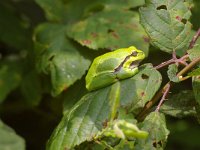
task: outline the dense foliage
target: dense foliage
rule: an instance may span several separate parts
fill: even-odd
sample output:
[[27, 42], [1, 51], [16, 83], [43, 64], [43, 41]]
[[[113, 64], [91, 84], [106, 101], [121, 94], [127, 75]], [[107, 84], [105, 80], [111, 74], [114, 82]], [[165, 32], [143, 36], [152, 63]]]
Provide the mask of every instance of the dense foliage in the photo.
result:
[[[191, 149], [200, 149], [199, 139], [200, 135], [199, 127], [200, 119], [200, 41], [200, 33], [200, 0], [182, 0], [0, 0], [0, 7], [0, 138], [0, 150], [14, 149], [19, 150], [29, 149], [66, 150], [72, 149], [89, 150], [104, 150], [108, 149], [123, 150], [134, 150]], [[94, 58], [107, 52], [133, 45], [145, 53], [146, 57], [140, 64], [138, 73], [130, 78], [124, 79], [106, 87], [89, 92], [85, 87], [85, 76]]]

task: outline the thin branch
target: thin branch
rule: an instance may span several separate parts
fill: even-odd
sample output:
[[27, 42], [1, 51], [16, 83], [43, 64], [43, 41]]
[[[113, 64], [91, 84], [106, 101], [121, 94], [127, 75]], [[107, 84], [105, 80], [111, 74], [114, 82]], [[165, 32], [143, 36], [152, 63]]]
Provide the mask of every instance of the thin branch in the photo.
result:
[[175, 62], [173, 61], [175, 60], [171, 59], [169, 60], [164, 62], [154, 67], [154, 68], [158, 70], [159, 69], [165, 67], [163, 66], [167, 66]]
[[[169, 92], [171, 85], [172, 87], [172, 82], [169, 81], [161, 90], [159, 90], [149, 102], [147, 102], [142, 111], [138, 114], [137, 119], [138, 121], [142, 121], [148, 113], [149, 110], [160, 98], [162, 95], [162, 98], [157, 108], [158, 111], [162, 104], [165, 99], [166, 96]], [[181, 76], [193, 68], [196, 64], [200, 62], [200, 57], [191, 62], [190, 64], [185, 66], [177, 75], [179, 77]], [[197, 40], [200, 36], [200, 27], [197, 32], [191, 41], [188, 49], [189, 49], [193, 48]], [[172, 64], [172, 59], [174, 62], [174, 58], [169, 60], [165, 62], [164, 62], [159, 65], [153, 68], [158, 69], [165, 66], [170, 64], [171, 62]], [[189, 57], [189, 55], [187, 54], [180, 58], [179, 57], [180, 62], [183, 61]], [[183, 77], [181, 81], [183, 81], [189, 78], [189, 77], [186, 76], [185, 78]]]
[[184, 81], [192, 77], [190, 76], [184, 76], [186, 77], [179, 76], [179, 78], [180, 82]]
[[162, 104], [166, 99], [167, 94], [169, 93], [170, 87], [171, 84], [167, 84], [167, 88], [166, 88], [160, 101], [155, 111], [159, 112], [157, 111], [159, 111]]
[[[156, 93], [154, 97], [145, 105], [143, 109], [139, 114], [137, 117], [138, 121], [142, 121], [147, 113], [148, 113], [149, 109], [158, 101], [163, 94], [164, 93], [166, 92], [168, 88], [172, 86], [172, 83], [169, 81], [160, 91]], [[180, 71], [177, 75], [178, 77], [181, 76], [191, 69], [193, 68], [193, 66], [200, 62], [200, 57], [194, 60], [188, 65]]]
[[186, 63], [186, 59], [190, 56], [187, 54], [178, 59], [177, 60], [176, 56], [174, 56], [175, 51], [174, 53], [173, 51], [173, 58], [160, 64], [159, 65], [154, 67], [154, 68], [158, 70], [159, 69], [169, 65], [173, 63], [181, 64], [186, 66], [189, 64]]
[[193, 68], [191, 67], [193, 67], [198, 63], [200, 62], [200, 57], [198, 57], [198, 58], [194, 60], [188, 65], [180, 71], [177, 75], [178, 77], [184, 74], [190, 70]]
[[149, 102], [147, 102], [142, 111], [141, 111], [137, 117], [138, 122], [139, 121], [142, 121], [145, 117], [149, 110], [160, 98], [166, 90], [168, 86], [171, 86], [171, 82], [169, 82], [160, 90], [159, 90]]
[[[159, 69], [163, 67], [167, 66], [173, 63], [178, 63], [186, 65], [186, 62], [183, 62], [185, 61], [183, 60], [188, 58], [188, 55], [185, 55], [179, 59], [178, 59], [175, 57], [174, 56], [177, 56], [175, 55], [174, 55], [174, 51], [173, 53], [173, 57], [173, 58], [158, 65], [154, 67], [154, 68], [158, 70]], [[196, 42], [200, 35], [200, 27], [192, 39], [188, 48], [189, 49], [193, 48]]]
[[196, 42], [200, 35], [200, 27], [191, 41], [188, 49], [189, 49], [193, 48]]

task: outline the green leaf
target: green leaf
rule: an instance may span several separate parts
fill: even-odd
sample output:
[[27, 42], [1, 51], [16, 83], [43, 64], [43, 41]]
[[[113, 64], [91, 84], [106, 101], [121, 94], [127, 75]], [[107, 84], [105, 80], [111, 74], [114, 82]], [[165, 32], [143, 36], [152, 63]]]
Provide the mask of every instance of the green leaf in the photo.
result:
[[153, 112], [149, 114], [142, 123], [141, 126], [142, 126], [141, 130], [143, 130], [149, 132], [149, 135], [147, 139], [139, 139], [137, 140], [138, 142], [136, 146], [135, 145], [135, 150], [163, 150], [167, 141], [167, 138], [169, 134], [169, 131], [166, 126], [166, 122], [165, 117], [162, 113], [157, 112]]
[[82, 97], [82, 99], [66, 114], [64, 116], [61, 121], [57, 127], [54, 131], [47, 145], [47, 149], [51, 150], [64, 149], [70, 149], [79, 144], [87, 140], [88, 141], [92, 140], [92, 139], [103, 127], [103, 122], [107, 122], [105, 121], [109, 119], [110, 114], [109, 95], [110, 87], [108, 87], [100, 90], [89, 93]]
[[171, 81], [175, 82], [179, 82], [179, 79], [176, 74], [177, 74], [178, 70], [178, 68], [176, 64], [172, 64], [168, 66], [168, 69], [167, 73], [170, 80]]
[[[4, 1], [5, 2], [1, 1], [0, 4], [0, 34], [0, 41], [1, 41], [7, 44], [8, 46], [13, 47], [19, 49], [23, 49], [28, 47], [31, 42], [31, 38], [30, 34], [28, 33], [28, 29], [25, 24], [27, 24], [27, 22], [20, 17], [19, 16], [21, 15], [15, 15], [19, 13], [15, 11], [16, 8], [15, 8], [8, 3]], [[30, 38], [26, 38], [29, 37], [30, 37]]]
[[140, 110], [145, 106], [146, 102], [147, 102], [152, 99], [152, 98], [159, 88], [161, 84], [162, 80], [162, 77], [160, 73], [155, 69], [153, 67], [151, 64], [147, 64], [140, 66], [140, 72], [133, 77], [129, 79], [121, 81], [121, 91], [120, 95], [121, 103], [122, 106], [127, 109], [127, 114], [129, 111], [135, 114], [139, 113]]
[[195, 105], [195, 100], [194, 96], [193, 91], [188, 90], [186, 91], [182, 91], [177, 94], [172, 95], [169, 99], [165, 101], [165, 102], [161, 107], [160, 111], [166, 114], [170, 115], [174, 117], [181, 118], [189, 116], [194, 116], [196, 114]]
[[3, 101], [11, 91], [15, 89], [19, 85], [22, 78], [22, 70], [21, 66], [22, 66], [21, 62], [19, 60], [15, 60], [14, 55], [12, 59], [12, 57], [5, 60], [1, 61], [0, 66], [0, 103], [3, 102]]
[[188, 73], [187, 75], [192, 77], [193, 76], [199, 76], [200, 74], [200, 68], [196, 68], [198, 69], [195, 69]]
[[200, 105], [200, 76], [196, 76], [195, 78], [194, 76], [192, 82], [193, 90], [196, 102]]
[[119, 144], [113, 148], [115, 149], [113, 150], [134, 150], [134, 144], [135, 142], [134, 141], [126, 140], [121, 140]]
[[[197, 44], [191, 49], [187, 51], [189, 55], [190, 60], [192, 61], [200, 57], [200, 39], [198, 43], [199, 44]], [[197, 65], [200, 66], [200, 64]]]
[[[113, 106], [113, 103], [110, 103], [110, 99], [111, 89], [113, 85], [106, 87], [89, 93], [82, 97], [80, 101], [76, 104], [74, 106], [68, 113], [66, 113], [57, 127], [54, 131], [48, 143], [47, 149], [52, 150], [62, 149], [66, 148], [70, 149], [79, 144], [87, 140], [88, 141], [92, 140], [95, 135], [105, 127], [110, 118]], [[120, 106], [127, 109], [127, 113], [130, 109], [135, 112], [141, 110], [141, 107], [143, 107], [147, 101], [151, 99], [157, 91], [160, 85], [161, 81], [161, 76], [157, 70], [153, 68], [150, 64], [140, 66], [140, 72], [131, 78], [124, 80], [120, 82]]]
[[17, 135], [14, 130], [9, 127], [6, 125], [0, 120], [0, 147], [1, 150], [25, 150], [25, 143], [24, 139]]
[[191, 15], [190, 9], [188, 7], [188, 3], [183, 0], [146, 0], [146, 6], [140, 8], [140, 15], [141, 23], [144, 27], [149, 36], [150, 36], [151, 42], [153, 45], [159, 48], [163, 51], [171, 53], [174, 50], [178, 50], [185, 49], [187, 46], [189, 42], [190, 38], [191, 26], [191, 22], [190, 24], [189, 19]]
[[118, 0], [117, 2], [114, 0], [88, 0], [83, 0], [85, 1], [79, 0], [71, 0], [66, 1], [58, 0], [36, 0], [36, 3], [41, 6], [44, 11], [45, 11], [46, 17], [48, 20], [56, 22], [65, 22], [70, 23], [79, 20], [84, 17], [92, 14], [102, 10], [105, 8], [112, 9], [125, 9], [134, 8], [140, 6], [144, 4], [144, 0], [136, 0], [138, 1], [132, 0]]
[[39, 76], [36, 74], [36, 70], [31, 70], [33, 71], [29, 72], [25, 75], [23, 77], [21, 84], [21, 91], [26, 100], [28, 104], [35, 106], [37, 106], [39, 103], [42, 97], [42, 87], [41, 85]]
[[74, 24], [69, 24], [67, 32], [68, 36], [72, 38], [81, 44], [95, 50], [102, 48], [106, 48], [109, 49], [114, 50], [118, 48], [127, 47], [133, 45], [142, 50], [147, 54], [148, 54], [148, 46], [149, 48], [148, 38], [145, 32], [139, 23], [139, 18], [138, 13], [135, 12], [115, 9], [106, 9], [102, 11], [101, 11], [90, 16]]
[[[113, 0], [108, 0], [110, 1], [104, 0], [105, 6], [105, 7], [109, 7], [113, 9], [113, 8], [126, 9], [133, 8], [144, 5], [145, 4], [145, 0], [136, 0], [138, 1], [134, 0], [117, 0], [119, 1]], [[100, 0], [98, 1], [103, 1], [101, 0]]]
[[110, 100], [111, 112], [110, 120], [114, 120], [117, 114], [117, 111], [120, 104], [120, 84], [121, 83], [117, 82], [115, 83], [114, 83], [111, 89], [110, 93], [109, 102]]
[[45, 23], [47, 24], [42, 24], [38, 26], [35, 32], [35, 38], [34, 36], [36, 49], [37, 59], [37, 66], [38, 70], [51, 75], [51, 81], [53, 86], [52, 93], [54, 96], [59, 94], [70, 86], [84, 75], [90, 64], [90, 61], [83, 56], [71, 42], [66, 38], [65, 33], [66, 28], [64, 25]]

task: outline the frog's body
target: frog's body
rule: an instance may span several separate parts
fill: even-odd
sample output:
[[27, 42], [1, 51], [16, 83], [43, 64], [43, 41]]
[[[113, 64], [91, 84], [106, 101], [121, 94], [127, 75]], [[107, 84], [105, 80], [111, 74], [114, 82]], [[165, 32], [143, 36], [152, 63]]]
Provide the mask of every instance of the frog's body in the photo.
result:
[[134, 75], [138, 72], [138, 67], [139, 61], [143, 60], [145, 56], [143, 52], [142, 51], [137, 49], [133, 46], [130, 46], [132, 47], [118, 49], [112, 52], [109, 52], [95, 58], [86, 76], [86, 88], [90, 91], [98, 89], [109, 85], [119, 80], [123, 79], [128, 78]]

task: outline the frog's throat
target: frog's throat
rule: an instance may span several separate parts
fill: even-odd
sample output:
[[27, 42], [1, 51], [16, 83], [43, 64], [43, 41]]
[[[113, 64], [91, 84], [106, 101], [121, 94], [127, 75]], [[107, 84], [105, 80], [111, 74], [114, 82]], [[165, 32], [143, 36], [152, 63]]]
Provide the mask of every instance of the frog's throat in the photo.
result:
[[[135, 53], [133, 53], [129, 55], [125, 57], [126, 58], [122, 61], [123, 62], [119, 64], [114, 70], [114, 72], [116, 72], [120, 71], [120, 70], [128, 60], [130, 57], [135, 56]], [[129, 67], [131, 69], [132, 69], [138, 66], [139, 64], [142, 60], [143, 59], [138, 59], [140, 60], [136, 60], [132, 62], [131, 63]]]

